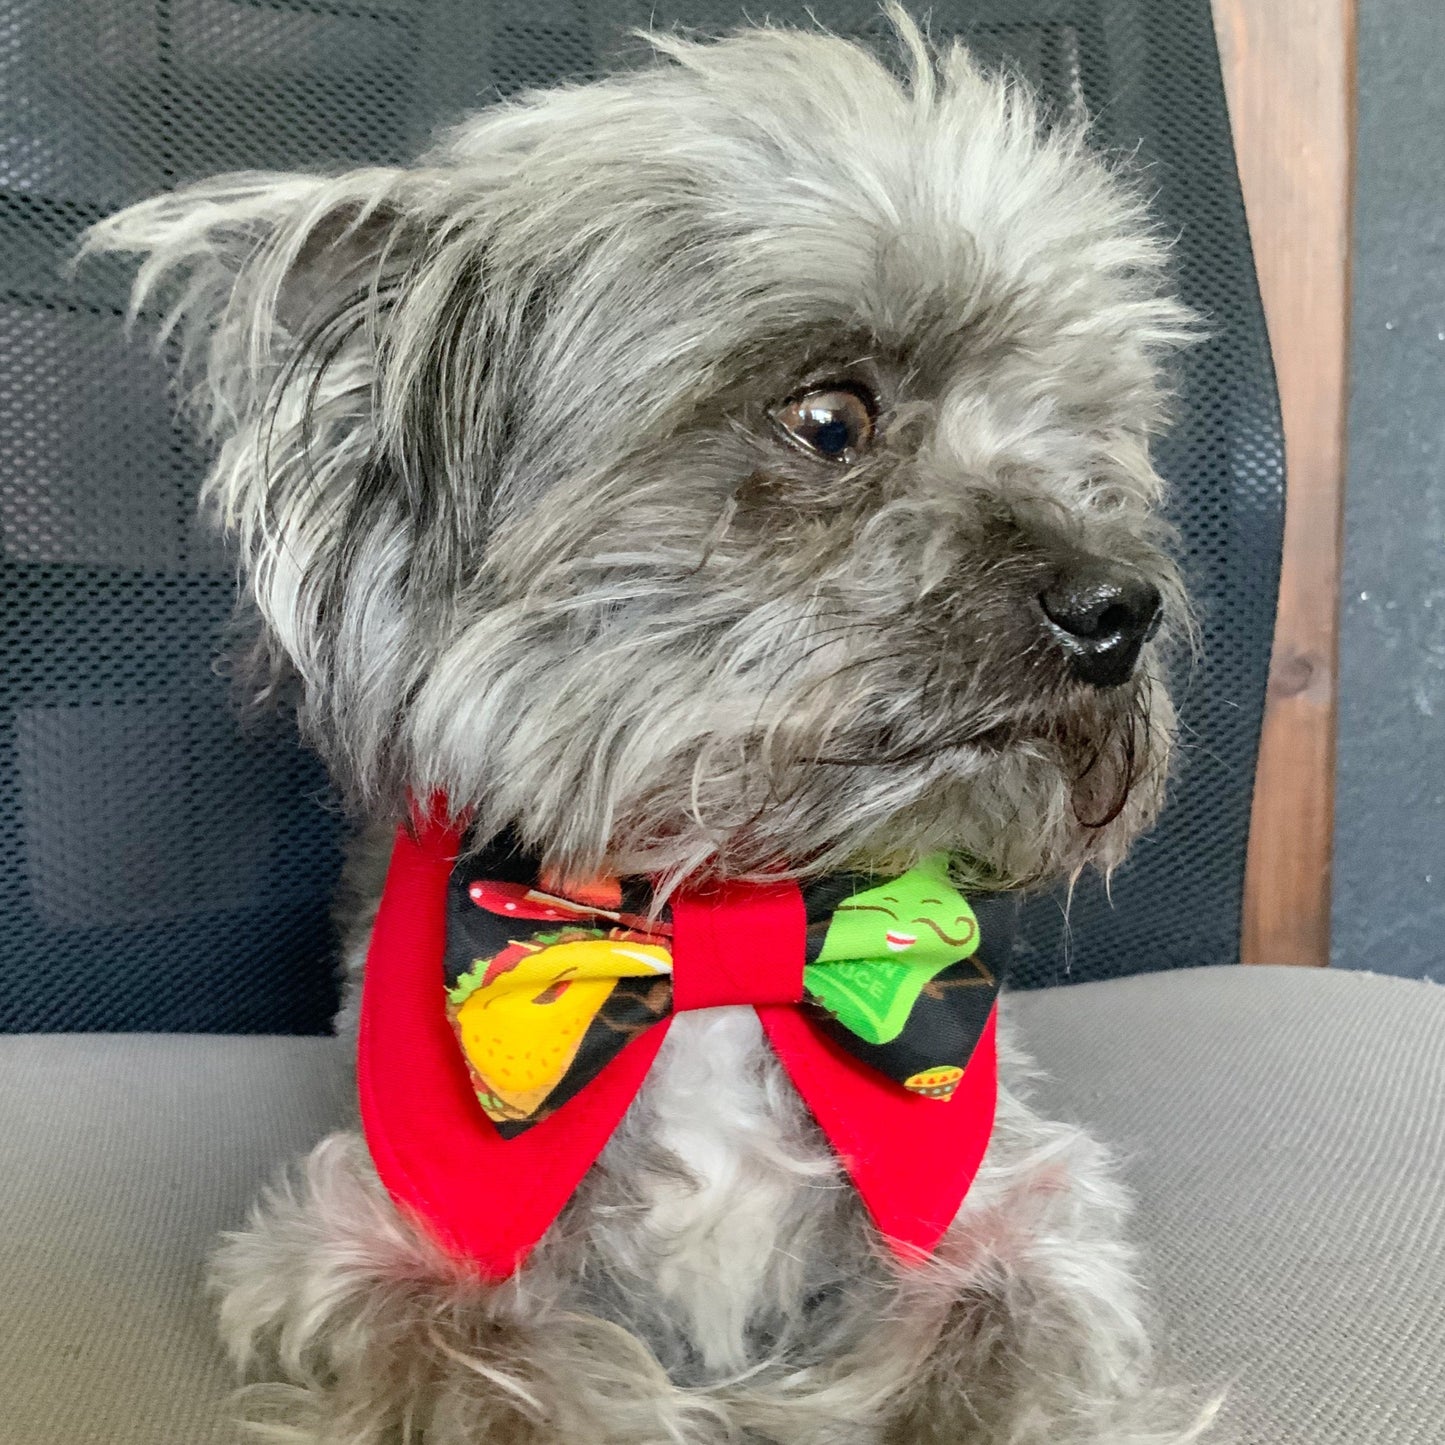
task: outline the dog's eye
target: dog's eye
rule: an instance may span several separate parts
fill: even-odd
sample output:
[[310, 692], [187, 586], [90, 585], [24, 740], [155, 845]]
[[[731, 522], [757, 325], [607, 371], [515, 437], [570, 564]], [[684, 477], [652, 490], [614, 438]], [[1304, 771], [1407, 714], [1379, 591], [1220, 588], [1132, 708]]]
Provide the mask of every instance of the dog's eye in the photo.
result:
[[865, 389], [849, 385], [824, 387], [808, 391], [786, 402], [774, 414], [774, 420], [790, 442], [829, 461], [852, 462], [873, 440], [876, 418], [876, 401]]

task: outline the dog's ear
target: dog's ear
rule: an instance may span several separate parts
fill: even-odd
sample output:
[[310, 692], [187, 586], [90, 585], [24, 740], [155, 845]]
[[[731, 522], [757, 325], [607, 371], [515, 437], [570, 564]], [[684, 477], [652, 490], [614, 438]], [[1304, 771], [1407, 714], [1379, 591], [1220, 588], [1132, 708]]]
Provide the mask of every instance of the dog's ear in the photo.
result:
[[96, 225], [84, 234], [78, 260], [104, 252], [141, 257], [131, 295], [130, 322], [144, 313], [158, 320], [160, 342], [178, 344], [186, 400], [204, 424], [223, 439], [274, 398], [275, 390], [303, 354], [337, 342], [339, 330], [373, 318], [425, 240], [425, 225], [406, 205], [409, 176], [402, 171], [370, 169], [331, 178], [287, 173], [242, 173], [220, 177], [136, 204]]
[[[392, 328], [409, 292], [423, 286], [452, 199], [445, 176], [418, 169], [356, 171], [333, 177], [249, 173], [219, 178], [132, 206], [89, 230], [80, 252], [139, 256], [130, 313], [157, 324], [162, 342], [179, 364], [183, 400], [217, 448], [203, 491], [208, 510], [239, 547], [252, 609], [259, 616], [258, 685], [264, 693], [285, 677], [298, 679], [302, 718], [340, 772], [365, 789], [387, 764], [378, 719], [395, 712], [408, 684], [403, 629], [415, 625], [416, 560], [455, 559], [458, 523], [447, 500], [449, 479], [434, 474], [426, 479], [434, 494], [421, 500], [405, 470], [414, 459], [393, 452], [385, 439], [389, 366], [396, 358]], [[410, 344], [424, 354], [427, 344], [412, 326]], [[429, 379], [407, 376], [406, 387]]]
[[397, 733], [407, 700], [448, 635], [454, 600], [475, 581], [527, 377], [532, 338], [544, 313], [546, 251], [526, 236], [504, 245], [494, 191], [506, 166], [460, 168], [447, 159], [398, 170], [359, 170], [332, 177], [250, 173], [219, 178], [133, 206], [91, 229], [80, 252], [139, 255], [131, 312], [156, 321], [169, 351], [178, 352], [184, 399], [218, 448], [202, 494], [212, 515], [237, 544], [260, 634], [252, 671], [262, 694], [294, 679], [303, 722], [340, 778], [370, 802], [398, 792], [403, 769]]

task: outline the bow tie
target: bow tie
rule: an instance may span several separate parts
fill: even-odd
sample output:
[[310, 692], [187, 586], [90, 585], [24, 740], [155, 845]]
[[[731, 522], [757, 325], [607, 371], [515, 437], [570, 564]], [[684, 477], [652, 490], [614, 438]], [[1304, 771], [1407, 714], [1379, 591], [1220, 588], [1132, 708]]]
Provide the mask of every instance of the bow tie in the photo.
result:
[[1011, 949], [1014, 900], [1002, 895], [968, 902], [951, 883], [943, 854], [891, 879], [840, 873], [806, 883], [720, 884], [680, 890], [659, 908], [646, 880], [598, 880], [579, 887], [543, 878], [507, 837], [459, 861], [464, 838], [442, 825], [426, 822], [398, 834], [367, 960], [359, 1037], [358, 1078], [363, 1126], [378, 1173], [393, 1198], [447, 1250], [495, 1279], [513, 1273], [559, 1214], [640, 1089], [674, 1016], [687, 1010], [752, 1005], [776, 1055], [840, 1159], [882, 1235], [905, 1261], [926, 1257], [951, 1223], [979, 1167], [992, 1129], [996, 1094], [995, 1008], [1000, 974]]

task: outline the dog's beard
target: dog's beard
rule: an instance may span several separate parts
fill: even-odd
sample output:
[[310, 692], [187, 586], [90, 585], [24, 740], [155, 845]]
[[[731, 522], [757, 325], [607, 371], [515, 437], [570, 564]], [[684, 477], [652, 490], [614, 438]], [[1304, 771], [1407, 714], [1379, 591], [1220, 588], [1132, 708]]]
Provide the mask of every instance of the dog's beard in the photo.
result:
[[[1070, 682], [1043, 649], [1032, 662], [1002, 647], [991, 661], [954, 665], [880, 646], [889, 630], [839, 620], [798, 631], [754, 619], [746, 640], [708, 650], [706, 636], [654, 611], [636, 632], [614, 618], [613, 636], [552, 633], [534, 605], [494, 609], [452, 647], [418, 691], [408, 723], [412, 787], [443, 792], [485, 832], [511, 824], [562, 873], [812, 872], [847, 866], [906, 867], [927, 851], [948, 850], [983, 884], [1012, 887], [1096, 864], [1110, 868], [1160, 805], [1172, 724], [1167, 699], [1148, 666], [1128, 685], [1102, 693]], [[1008, 676], [1006, 687], [989, 681], [990, 670]]]

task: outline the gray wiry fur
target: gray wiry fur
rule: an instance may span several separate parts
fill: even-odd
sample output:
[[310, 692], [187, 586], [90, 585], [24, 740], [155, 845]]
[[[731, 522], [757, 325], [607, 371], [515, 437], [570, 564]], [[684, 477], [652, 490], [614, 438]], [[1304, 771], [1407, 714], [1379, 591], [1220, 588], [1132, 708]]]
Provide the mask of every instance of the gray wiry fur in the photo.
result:
[[[983, 73], [959, 47], [933, 56], [910, 21], [894, 15], [907, 78], [826, 35], [752, 29], [710, 46], [662, 38], [654, 69], [495, 107], [454, 130], [412, 168], [226, 177], [136, 206], [94, 229], [88, 247], [142, 256], [134, 300], [180, 338], [190, 399], [219, 448], [206, 496], [243, 553], [265, 676], [294, 684], [305, 724], [364, 815], [386, 829], [407, 795], [442, 791], [487, 830], [508, 824], [562, 873], [899, 867], [945, 847], [974, 882], [1027, 882], [1114, 863], [1159, 805], [1172, 725], [1160, 653], [1185, 620], [1147, 448], [1163, 417], [1158, 368], [1189, 322], [1162, 287], [1163, 252], [1132, 189], [1070, 123], [1045, 131], [1027, 94]], [[559, 1225], [515, 1281], [489, 1288], [445, 1260], [389, 1205], [354, 1134], [328, 1139], [219, 1256], [225, 1336], [241, 1363], [262, 1373], [258, 1407], [283, 1437], [325, 1445], [721, 1445], [1176, 1445], [1194, 1436], [1188, 1410], [1155, 1384], [1117, 1224], [1121, 1202], [1094, 1145], [1006, 1098], [985, 1168], [935, 1264], [909, 1272], [891, 1264], [743, 1009], [680, 1017], [643, 1094]], [[1128, 562], [1161, 589], [1166, 623], [1128, 686], [1099, 692], [1075, 683], [1033, 600], [1071, 549]], [[813, 381], [866, 384], [881, 400], [879, 443], [846, 468], [792, 450], [770, 422], [771, 409]]]

